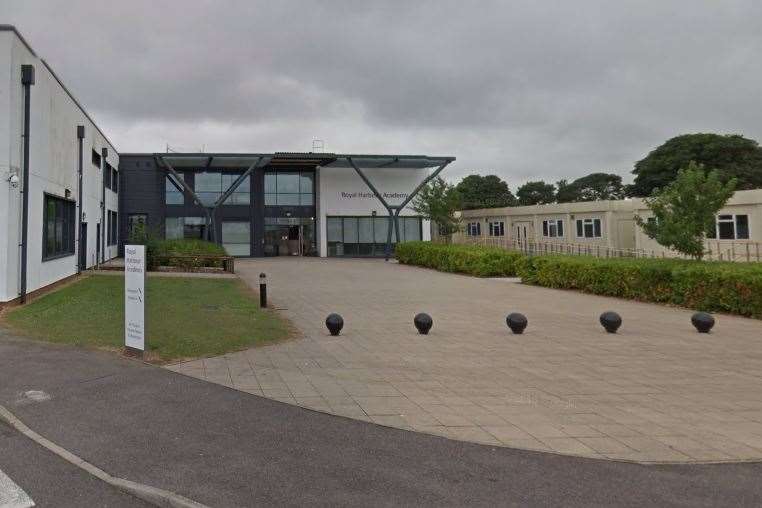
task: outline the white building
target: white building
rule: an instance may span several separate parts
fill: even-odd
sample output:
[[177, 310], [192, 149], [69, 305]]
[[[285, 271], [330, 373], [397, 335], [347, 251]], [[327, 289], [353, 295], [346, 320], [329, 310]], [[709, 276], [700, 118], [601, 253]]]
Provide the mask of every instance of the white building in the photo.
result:
[[[0, 303], [18, 300], [24, 295], [76, 274], [81, 267], [91, 267], [99, 261], [116, 256], [118, 200], [117, 194], [119, 157], [115, 149], [49, 67], [12, 26], [0, 25]], [[82, 170], [81, 191], [78, 183], [80, 166]], [[80, 209], [82, 216], [82, 226], [78, 227]], [[24, 214], [24, 196], [27, 201]]]

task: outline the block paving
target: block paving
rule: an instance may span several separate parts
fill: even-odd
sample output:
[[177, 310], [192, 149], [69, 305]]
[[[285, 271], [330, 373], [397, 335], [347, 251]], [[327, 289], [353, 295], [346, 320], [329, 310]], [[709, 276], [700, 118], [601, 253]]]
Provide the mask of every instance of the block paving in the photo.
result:
[[[267, 274], [271, 305], [293, 322], [302, 336], [294, 340], [169, 366], [171, 370], [261, 396], [341, 416], [465, 441], [589, 457], [644, 462], [720, 462], [762, 460], [762, 321], [719, 314], [712, 334], [699, 334], [691, 327], [689, 310], [523, 285], [509, 279], [482, 279], [444, 273], [372, 259], [279, 258], [236, 261], [238, 274], [256, 290], [260, 271]], [[606, 334], [597, 321], [600, 313], [609, 309], [621, 313], [624, 323], [618, 334]], [[512, 335], [504, 323], [506, 314], [517, 310], [527, 315], [530, 324], [523, 335]], [[432, 315], [435, 324], [429, 336], [418, 335], [412, 324], [414, 314], [423, 311]], [[346, 326], [339, 337], [329, 336], [323, 322], [330, 311], [343, 315]]]

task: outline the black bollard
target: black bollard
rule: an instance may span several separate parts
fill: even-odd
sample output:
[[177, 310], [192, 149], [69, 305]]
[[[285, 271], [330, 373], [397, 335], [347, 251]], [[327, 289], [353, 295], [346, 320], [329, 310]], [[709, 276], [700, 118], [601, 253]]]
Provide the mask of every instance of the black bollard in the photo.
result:
[[601, 314], [599, 319], [601, 324], [608, 333], [616, 333], [622, 323], [622, 317], [617, 313], [612, 311], [608, 311]]
[[428, 334], [433, 325], [433, 320], [430, 315], [424, 313], [420, 313], [414, 316], [414, 324], [419, 333], [419, 334], [426, 335]]
[[528, 324], [527, 318], [523, 314], [514, 312], [509, 314], [506, 319], [506, 324], [511, 330], [514, 334], [522, 334], [526, 328]]
[[259, 283], [260, 293], [260, 308], [267, 308], [267, 295], [266, 274], [264, 273], [260, 273], [259, 277], [260, 285]]
[[335, 313], [332, 313], [327, 316], [325, 323], [329, 331], [332, 336], [338, 336], [343, 328], [344, 323], [343, 319], [340, 315]]
[[708, 333], [712, 329], [715, 324], [715, 319], [711, 314], [704, 312], [698, 312], [692, 315], [691, 321], [693, 325], [699, 333]]

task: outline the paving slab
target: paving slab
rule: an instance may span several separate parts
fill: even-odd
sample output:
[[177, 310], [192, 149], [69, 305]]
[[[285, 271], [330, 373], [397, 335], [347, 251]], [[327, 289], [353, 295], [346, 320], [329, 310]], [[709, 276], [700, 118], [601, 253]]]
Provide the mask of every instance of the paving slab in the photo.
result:
[[[465, 440], [556, 451], [580, 456], [652, 462], [762, 461], [762, 321], [720, 314], [712, 334], [699, 334], [691, 327], [689, 310], [451, 274], [370, 259], [246, 259], [236, 263], [238, 274], [256, 290], [260, 271], [267, 273], [270, 304], [294, 323], [302, 336], [291, 341], [171, 366], [170, 370], [254, 393], [261, 393], [266, 397], [358, 419]], [[618, 334], [606, 334], [597, 318], [605, 310], [617, 310], [625, 321]], [[528, 316], [529, 326], [523, 335], [512, 335], [505, 324], [505, 316], [515, 310]], [[424, 311], [432, 315], [435, 325], [428, 336], [418, 335], [412, 324], [414, 314]], [[342, 314], [346, 323], [341, 335], [333, 338], [324, 327], [324, 319], [331, 311]]]

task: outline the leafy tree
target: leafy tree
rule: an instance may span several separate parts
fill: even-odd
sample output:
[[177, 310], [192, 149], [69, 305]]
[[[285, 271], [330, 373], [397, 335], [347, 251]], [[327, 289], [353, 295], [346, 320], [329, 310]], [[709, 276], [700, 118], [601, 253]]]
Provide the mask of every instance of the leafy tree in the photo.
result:
[[553, 203], [556, 199], [555, 185], [546, 183], [543, 181], [530, 181], [519, 187], [516, 193], [519, 205], [531, 205]]
[[455, 216], [455, 212], [460, 209], [460, 197], [454, 185], [448, 184], [442, 177], [437, 177], [424, 187], [421, 190], [417, 196], [413, 199], [412, 208], [423, 217], [436, 223], [441, 234], [448, 235], [458, 231], [459, 227], [459, 221]]
[[715, 226], [715, 216], [733, 194], [736, 184], [735, 178], [723, 184], [720, 171], [716, 170], [707, 173], [702, 165], [690, 161], [685, 169], [680, 170], [674, 181], [645, 200], [653, 215], [653, 219], [645, 220], [638, 216], [636, 222], [650, 238], [655, 239], [659, 244], [700, 260], [704, 253], [704, 240], [708, 231], [713, 230]]
[[557, 184], [558, 189], [556, 195], [556, 199], [558, 203], [572, 202], [605, 200], [622, 199], [624, 196], [624, 189], [621, 176], [615, 174], [599, 173], [593, 173], [577, 179], [570, 183], [565, 180], [561, 180]]
[[687, 166], [690, 161], [694, 161], [707, 167], [717, 169], [721, 182], [729, 182], [733, 177], [737, 179], [739, 189], [762, 188], [762, 150], [756, 141], [737, 135], [722, 135], [710, 133], [698, 133], [678, 136], [670, 139], [636, 163], [633, 172], [636, 176], [632, 185], [628, 187], [627, 193], [632, 196], [649, 196], [656, 189], [665, 187], [676, 178], [679, 169]]
[[463, 179], [457, 184], [456, 189], [461, 198], [462, 208], [466, 210], [473, 209], [513, 206], [516, 204], [516, 199], [509, 189], [508, 184], [497, 176], [493, 175], [482, 176], [480, 175], [469, 175]]

